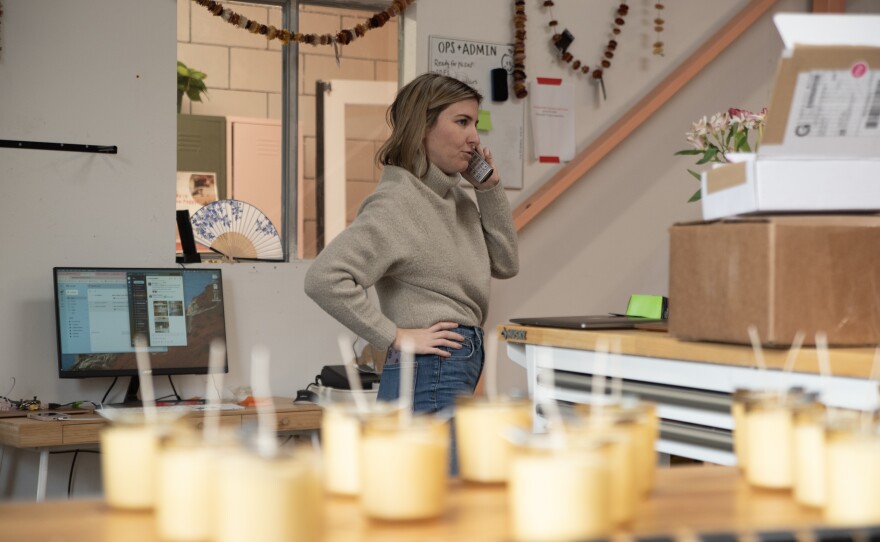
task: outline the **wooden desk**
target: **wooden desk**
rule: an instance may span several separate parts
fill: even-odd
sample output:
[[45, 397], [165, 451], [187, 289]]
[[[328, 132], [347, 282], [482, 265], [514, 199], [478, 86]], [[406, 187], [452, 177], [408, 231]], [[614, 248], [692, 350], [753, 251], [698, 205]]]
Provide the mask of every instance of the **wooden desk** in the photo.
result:
[[[661, 437], [656, 448], [661, 452], [724, 465], [733, 465], [732, 440], [733, 421], [730, 412], [731, 393], [737, 388], [780, 388], [799, 386], [820, 392], [820, 399], [828, 405], [864, 410], [878, 407], [878, 383], [869, 380], [874, 354], [872, 348], [835, 348], [829, 350], [833, 377], [820, 377], [817, 353], [813, 347], [800, 350], [793, 373], [784, 373], [787, 350], [763, 349], [767, 370], [761, 371], [755, 368], [754, 354], [750, 346], [680, 341], [663, 332], [640, 330], [617, 330], [587, 331], [504, 324], [497, 329], [508, 343], [508, 353], [512, 360], [527, 369], [529, 390], [536, 403], [546, 397], [574, 403], [590, 401], [591, 375], [596, 374], [622, 378], [624, 392], [657, 403], [661, 421]], [[619, 345], [620, 356], [596, 355], [603, 345]], [[550, 368], [555, 370], [554, 388], [540, 385]], [[544, 418], [537, 417], [540, 430]]]
[[[94, 412], [86, 414], [71, 414], [69, 420], [53, 421], [40, 421], [25, 417], [11, 418], [0, 418], [0, 445], [23, 449], [29, 449], [40, 453], [37, 489], [37, 500], [42, 501], [45, 497], [49, 452], [55, 450], [83, 446], [98, 446], [100, 430], [109, 423]], [[286, 398], [275, 398], [274, 404], [276, 413], [278, 432], [284, 432], [319, 429], [321, 420], [321, 407], [311, 404], [293, 404], [292, 399]], [[191, 424], [198, 429], [202, 427], [206, 416], [220, 415], [221, 427], [233, 429], [257, 424], [257, 414], [255, 408], [247, 408], [240, 410], [223, 410], [211, 412], [193, 412], [187, 415], [184, 421]]]
[[[798, 506], [787, 492], [753, 490], [747, 486], [736, 469], [728, 467], [693, 467], [689, 466], [658, 470], [656, 489], [650, 497], [641, 503], [636, 520], [629, 529], [617, 532], [614, 538], [624, 541], [643, 536], [670, 536], [680, 540], [695, 540], [693, 534], [727, 532], [742, 536], [761, 531], [789, 530], [801, 533], [824, 527], [819, 511]], [[328, 497], [325, 504], [326, 529], [324, 542], [423, 541], [511, 541], [506, 488], [500, 485], [490, 486], [471, 485], [455, 481], [451, 485], [447, 513], [437, 520], [398, 523], [369, 520], [362, 515], [358, 500]], [[153, 513], [136, 513], [111, 510], [100, 500], [77, 500], [41, 503], [16, 503], [0, 506], [0, 531], [7, 540], [63, 540], [67, 542], [88, 542], [125, 540], [129, 542], [159, 542]]]

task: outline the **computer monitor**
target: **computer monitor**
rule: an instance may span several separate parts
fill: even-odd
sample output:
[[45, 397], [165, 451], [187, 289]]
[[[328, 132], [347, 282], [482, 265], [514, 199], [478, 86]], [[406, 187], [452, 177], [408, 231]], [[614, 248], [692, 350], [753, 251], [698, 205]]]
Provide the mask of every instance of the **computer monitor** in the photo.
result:
[[[153, 375], [208, 374], [210, 344], [215, 339], [226, 339], [224, 297], [220, 269], [195, 268], [117, 268], [55, 267], [54, 272], [55, 300], [59, 377], [67, 378], [132, 376], [124, 403], [137, 403], [138, 372], [135, 350], [135, 338], [139, 335], [145, 337]], [[224, 360], [224, 372], [228, 371], [228, 361]]]

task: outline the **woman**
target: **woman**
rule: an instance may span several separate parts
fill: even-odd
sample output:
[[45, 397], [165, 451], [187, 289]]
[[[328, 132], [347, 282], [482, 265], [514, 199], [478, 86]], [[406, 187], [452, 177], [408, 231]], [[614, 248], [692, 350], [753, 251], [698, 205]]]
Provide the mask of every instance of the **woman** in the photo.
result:
[[[310, 267], [305, 280], [305, 292], [339, 322], [380, 349], [389, 348], [378, 392], [379, 400], [395, 400], [399, 393], [399, 351], [405, 342], [412, 343], [416, 357], [413, 409], [418, 412], [434, 412], [453, 405], [455, 396], [473, 393], [483, 367], [483, 330], [479, 327], [486, 319], [491, 277], [510, 278], [518, 272], [516, 234], [507, 200], [490, 150], [480, 147], [477, 130], [478, 108], [483, 97], [473, 88], [451, 77], [431, 73], [421, 75], [400, 90], [387, 115], [393, 133], [377, 154], [377, 161], [385, 168], [375, 192], [365, 199], [354, 222], [326, 247]], [[480, 152], [495, 171], [483, 184], [468, 178], [476, 191], [476, 203], [460, 184], [473, 152]], [[369, 301], [365, 290], [375, 285], [380, 307]], [[452, 471], [456, 472], [455, 454], [452, 450]]]

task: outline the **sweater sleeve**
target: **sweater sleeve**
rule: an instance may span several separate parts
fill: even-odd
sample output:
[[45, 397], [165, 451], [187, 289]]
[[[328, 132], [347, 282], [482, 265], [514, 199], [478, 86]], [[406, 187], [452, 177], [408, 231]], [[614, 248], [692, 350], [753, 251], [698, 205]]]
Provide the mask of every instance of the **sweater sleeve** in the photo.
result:
[[517, 235], [513, 222], [508, 200], [503, 188], [500, 183], [490, 189], [482, 191], [476, 191], [476, 198], [480, 212], [483, 231], [491, 263], [491, 273], [493, 277], [503, 279], [510, 278], [518, 274], [519, 266]]
[[396, 238], [393, 226], [387, 219], [389, 209], [380, 200], [366, 204], [354, 222], [328, 244], [313, 262], [306, 274], [304, 288], [307, 295], [329, 314], [349, 329], [380, 349], [388, 348], [396, 337], [397, 325], [385, 316], [367, 294], [367, 289], [374, 285], [400, 257], [395, 248], [400, 245]]

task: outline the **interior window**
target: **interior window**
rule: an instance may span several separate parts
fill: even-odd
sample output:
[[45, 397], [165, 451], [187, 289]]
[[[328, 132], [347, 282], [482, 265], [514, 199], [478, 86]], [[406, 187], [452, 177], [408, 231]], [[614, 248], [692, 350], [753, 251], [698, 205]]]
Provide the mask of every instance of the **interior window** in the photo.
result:
[[[178, 82], [186, 85], [178, 106], [177, 210], [187, 210], [192, 216], [216, 200], [241, 200], [266, 217], [278, 232], [285, 259], [313, 258], [325, 244], [325, 214], [336, 217], [342, 207], [348, 225], [362, 199], [371, 193], [380, 174], [372, 159], [387, 133], [384, 116], [387, 104], [350, 104], [331, 127], [317, 109], [335, 80], [397, 83], [398, 22], [396, 18], [340, 49], [338, 59], [333, 46], [301, 45], [296, 49], [230, 24], [190, 0], [178, 0]], [[307, 34], [324, 34], [354, 27], [388, 5], [351, 2], [364, 9], [338, 8], [331, 2], [310, 2], [294, 0], [223, 2], [223, 6], [254, 21]], [[345, 165], [341, 192], [337, 183], [328, 191], [323, 179], [329, 163]], [[328, 132], [344, 139], [343, 156], [322, 154]], [[208, 247], [196, 244], [203, 258], [220, 257]]]

